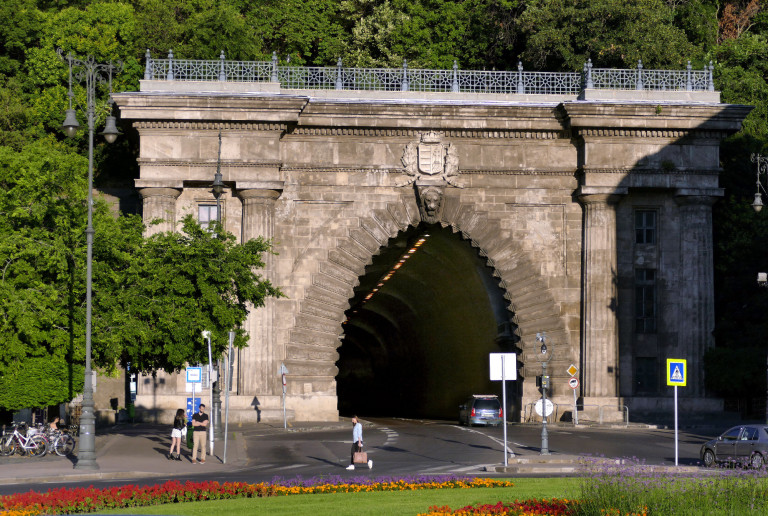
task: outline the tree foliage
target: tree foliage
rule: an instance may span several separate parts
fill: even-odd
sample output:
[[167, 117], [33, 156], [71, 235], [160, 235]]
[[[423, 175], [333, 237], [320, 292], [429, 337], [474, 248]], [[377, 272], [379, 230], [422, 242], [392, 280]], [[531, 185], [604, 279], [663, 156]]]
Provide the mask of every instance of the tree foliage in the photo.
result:
[[[124, 64], [124, 72], [114, 78], [114, 91], [137, 90], [146, 50], [163, 57], [171, 48], [182, 59], [216, 59], [223, 50], [228, 59], [268, 60], [274, 51], [282, 63], [332, 66], [340, 57], [347, 66], [403, 66], [449, 69], [455, 60], [464, 69], [516, 69], [519, 58], [527, 69], [579, 71], [588, 58], [598, 67], [662, 67], [681, 68], [689, 59], [697, 69], [713, 60], [716, 84], [724, 102], [755, 105], [741, 132], [722, 145], [722, 184], [728, 196], [714, 210], [718, 345], [734, 350], [766, 333], [764, 291], [754, 286], [755, 271], [768, 269], [765, 213], [756, 216], [748, 207], [754, 195], [754, 169], [748, 154], [765, 151], [768, 119], [768, 14], [757, 0], [323, 0], [308, 3], [298, 0], [191, 0], [176, 3], [157, 0], [7, 0], [0, 4], [0, 197], [0, 320], [7, 340], [0, 353], [0, 406], [14, 407], [66, 401], [82, 388], [84, 305], [86, 136], [65, 141], [59, 129], [67, 103], [67, 68], [55, 49]], [[101, 202], [95, 205], [93, 360], [106, 369], [129, 359], [141, 370], [181, 368], [185, 360], [207, 361], [198, 348], [200, 329], [213, 329], [217, 352], [226, 343], [225, 332], [241, 323], [248, 307], [279, 291], [244, 271], [259, 266], [258, 254], [269, 251], [269, 242], [257, 241], [239, 246], [218, 229], [209, 234], [187, 220], [181, 232], [144, 239], [141, 220], [124, 214], [116, 218]], [[131, 185], [137, 173], [137, 133], [123, 125], [125, 136], [112, 146], [96, 143], [95, 185]], [[108, 91], [101, 89], [97, 109], [99, 127], [109, 112]], [[49, 393], [41, 397], [21, 386], [37, 381]], [[84, 106], [84, 91], [77, 84], [73, 91], [76, 108]], [[255, 281], [259, 291], [248, 290], [247, 281]]]
[[123, 262], [128, 266], [117, 275], [120, 287], [115, 296], [99, 296], [99, 311], [108, 315], [101, 323], [101, 338], [108, 347], [121, 350], [121, 362], [130, 361], [134, 370], [149, 372], [160, 369], [171, 372], [185, 367], [185, 363], [208, 363], [207, 347], [201, 345], [201, 331], [211, 330], [214, 356], [219, 356], [227, 347], [229, 330], [237, 330], [234, 345], [239, 348], [248, 344], [241, 328], [249, 311], [262, 306], [266, 297], [280, 296], [281, 292], [258, 274], [263, 265], [262, 254], [270, 251], [270, 243], [260, 238], [237, 244], [234, 236], [223, 231], [220, 225], [213, 223], [210, 231], [202, 228], [189, 214], [183, 221], [181, 231], [156, 234], [141, 242], [138, 252]]

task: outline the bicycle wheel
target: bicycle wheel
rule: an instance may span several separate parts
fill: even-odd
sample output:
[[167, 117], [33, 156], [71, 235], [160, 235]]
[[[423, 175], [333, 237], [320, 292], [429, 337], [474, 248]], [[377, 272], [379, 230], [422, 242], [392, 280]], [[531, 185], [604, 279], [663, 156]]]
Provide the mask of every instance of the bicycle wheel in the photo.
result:
[[57, 455], [62, 456], [66, 456], [71, 455], [73, 451], [75, 446], [75, 442], [74, 438], [67, 434], [63, 434], [58, 437], [54, 443], [54, 451]]
[[39, 435], [34, 435], [30, 440], [28, 444], [27, 451], [30, 456], [39, 457], [45, 456], [48, 450], [47, 447], [47, 441], [43, 437]]
[[13, 455], [17, 450], [18, 445], [12, 434], [10, 435], [4, 436], [0, 442], [0, 455], [6, 456]]

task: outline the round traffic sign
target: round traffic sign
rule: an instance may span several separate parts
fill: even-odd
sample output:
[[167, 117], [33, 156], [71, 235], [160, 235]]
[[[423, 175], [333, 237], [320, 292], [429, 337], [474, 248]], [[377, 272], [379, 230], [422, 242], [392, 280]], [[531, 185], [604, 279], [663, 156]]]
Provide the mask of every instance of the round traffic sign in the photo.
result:
[[575, 378], [570, 378], [568, 382], [570, 387], [575, 390], [578, 386], [579, 384], [578, 379], [574, 377]]
[[[546, 417], [550, 416], [553, 412], [554, 406], [551, 400], [547, 399], [546, 402]], [[535, 404], [535, 410], [538, 416], [542, 416], [542, 411], [543, 399], [539, 399]]]

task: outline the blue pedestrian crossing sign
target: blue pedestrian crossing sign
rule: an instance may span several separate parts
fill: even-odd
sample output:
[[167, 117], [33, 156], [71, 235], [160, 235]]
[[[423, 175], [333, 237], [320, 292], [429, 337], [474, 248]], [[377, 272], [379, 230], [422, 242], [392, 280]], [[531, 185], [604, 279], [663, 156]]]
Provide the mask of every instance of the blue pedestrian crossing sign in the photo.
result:
[[687, 380], [686, 359], [667, 359], [667, 386], [686, 386]]

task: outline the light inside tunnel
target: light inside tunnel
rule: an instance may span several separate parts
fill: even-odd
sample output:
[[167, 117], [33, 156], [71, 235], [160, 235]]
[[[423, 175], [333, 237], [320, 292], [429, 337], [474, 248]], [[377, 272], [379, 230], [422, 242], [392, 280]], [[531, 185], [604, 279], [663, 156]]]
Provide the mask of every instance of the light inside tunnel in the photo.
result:
[[[515, 350], [511, 338], [499, 339], [499, 327], [508, 328], [511, 317], [504, 294], [486, 261], [470, 243], [448, 229], [432, 226], [420, 226], [399, 234], [373, 258], [354, 293], [344, 326], [344, 336], [339, 352], [337, 386], [340, 415], [356, 414], [456, 419], [459, 405], [470, 394], [501, 394], [501, 384], [489, 380], [488, 353]], [[508, 397], [515, 397], [516, 385], [508, 387]]]

